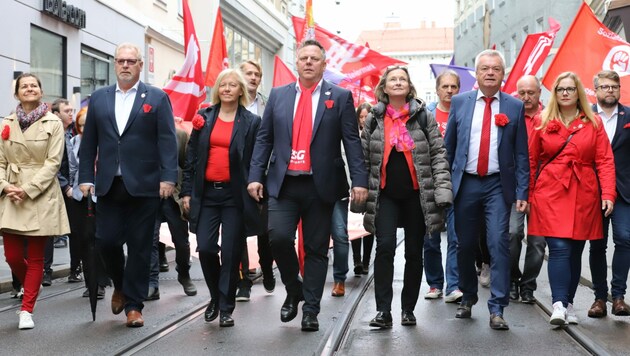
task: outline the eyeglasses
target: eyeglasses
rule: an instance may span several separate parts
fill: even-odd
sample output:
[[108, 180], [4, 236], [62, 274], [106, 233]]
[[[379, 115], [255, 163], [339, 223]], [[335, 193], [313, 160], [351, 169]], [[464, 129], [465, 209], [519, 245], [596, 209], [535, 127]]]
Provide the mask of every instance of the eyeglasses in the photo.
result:
[[115, 61], [118, 65], [123, 66], [124, 66], [126, 62], [129, 66], [131, 66], [136, 65], [140, 60], [138, 59], [115, 59]]
[[393, 71], [391, 70], [401, 69], [405, 71], [409, 70], [407, 69], [409, 68], [405, 65], [391, 65], [387, 67], [387, 71]]
[[596, 89], [600, 89], [604, 91], [608, 91], [612, 90], [613, 91], [617, 91], [619, 90], [621, 86], [619, 85], [601, 85], [597, 87], [596, 88]]
[[565, 92], [569, 94], [572, 94], [576, 92], [577, 88], [578, 87], [565, 87], [567, 88], [561, 87], [557, 87], [556, 86], [555, 91], [558, 94], [562, 94]]

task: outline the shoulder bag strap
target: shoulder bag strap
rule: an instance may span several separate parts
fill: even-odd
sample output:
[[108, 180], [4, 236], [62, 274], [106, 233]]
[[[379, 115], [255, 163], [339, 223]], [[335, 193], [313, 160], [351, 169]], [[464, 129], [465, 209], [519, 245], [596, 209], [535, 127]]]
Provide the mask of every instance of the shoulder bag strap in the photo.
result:
[[575, 133], [571, 133], [568, 137], [564, 143], [558, 151], [543, 165], [539, 168], [535, 176], [536, 181], [538, 177], [543, 169], [557, 157], [567, 145]]

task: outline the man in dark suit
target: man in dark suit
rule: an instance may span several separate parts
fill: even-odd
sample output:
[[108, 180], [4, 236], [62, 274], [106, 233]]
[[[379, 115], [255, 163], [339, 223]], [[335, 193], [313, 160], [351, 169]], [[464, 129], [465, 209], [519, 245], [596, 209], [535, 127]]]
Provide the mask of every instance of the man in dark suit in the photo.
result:
[[[269, 166], [266, 181], [269, 198], [269, 216], [268, 229], [273, 253], [287, 291], [287, 297], [281, 309], [281, 320], [286, 323], [296, 317], [299, 301], [304, 300], [302, 324], [302, 331], [317, 331], [319, 326], [317, 318], [326, 277], [328, 261], [327, 253], [330, 239], [332, 213], [335, 202], [348, 194], [348, 185], [339, 143], [343, 141], [352, 182], [351, 198], [361, 205], [367, 197], [367, 176], [354, 111], [352, 94], [322, 79], [326, 65], [324, 48], [318, 41], [306, 40], [299, 46], [296, 64], [298, 70], [299, 80], [295, 83], [272, 89], [263, 117], [261, 128], [258, 134], [251, 164], [248, 189], [250, 195], [258, 201], [262, 198], [265, 169]], [[299, 268], [294, 241], [298, 219], [302, 219], [305, 255], [303, 283], [299, 278]]]
[[604, 218], [604, 238], [590, 241], [589, 257], [595, 300], [588, 312], [588, 317], [599, 318], [607, 316], [607, 309], [606, 302], [608, 293], [606, 252], [608, 241], [608, 229], [612, 221], [612, 234], [615, 247], [612, 264], [611, 294], [613, 299], [612, 314], [619, 316], [630, 316], [630, 307], [624, 302], [630, 263], [630, 207], [630, 108], [619, 103], [620, 95], [620, 77], [615, 71], [604, 70], [594, 76], [594, 86], [596, 90], [597, 104], [593, 104], [593, 109], [601, 118], [606, 132], [611, 143], [614, 156], [616, 176], [616, 185], [618, 196], [612, 214]]
[[[153, 231], [160, 199], [171, 197], [177, 177], [177, 147], [173, 114], [168, 96], [161, 90], [144, 84], [139, 79], [143, 64], [139, 48], [133, 44], [123, 43], [117, 47], [115, 54], [115, 69], [118, 83], [98, 90], [92, 94], [80, 149], [79, 184], [84, 196], [94, 189], [98, 199], [96, 215], [96, 240], [115, 289], [112, 296], [112, 312], [117, 315], [124, 310], [127, 316], [127, 327], [141, 327], [144, 323], [142, 316], [143, 303], [148, 291]], [[126, 265], [123, 248], [126, 242], [128, 257]]]
[[509, 239], [509, 220], [512, 203], [516, 200], [517, 211], [525, 211], [527, 207], [529, 176], [528, 148], [523, 103], [519, 100], [499, 91], [505, 72], [505, 62], [500, 52], [492, 50], [484, 50], [476, 58], [476, 77], [480, 89], [460, 94], [452, 98], [445, 138], [452, 173], [453, 191], [455, 198], [454, 208], [456, 233], [459, 239], [458, 256], [459, 286], [464, 296], [456, 314], [456, 318], [470, 318], [473, 305], [478, 301], [474, 254], [478, 241], [480, 221], [485, 219], [487, 242], [491, 258], [491, 296], [488, 302], [491, 329], [506, 330], [510, 328], [503, 317], [503, 310], [509, 303], [510, 262]]

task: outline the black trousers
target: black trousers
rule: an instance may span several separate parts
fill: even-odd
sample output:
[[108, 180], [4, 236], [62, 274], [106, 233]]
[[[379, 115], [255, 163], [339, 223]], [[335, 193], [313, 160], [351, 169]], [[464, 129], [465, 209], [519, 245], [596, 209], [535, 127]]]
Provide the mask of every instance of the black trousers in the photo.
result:
[[376, 234], [376, 254], [374, 264], [374, 284], [377, 311], [391, 311], [391, 306], [393, 295], [394, 258], [396, 249], [396, 235], [397, 227], [403, 225], [405, 236], [405, 262], [403, 286], [401, 297], [401, 306], [403, 311], [414, 311], [419, 294], [423, 270], [423, 253], [424, 237], [426, 233], [426, 228], [418, 194], [410, 194], [408, 198], [402, 199], [396, 199], [389, 196], [384, 190], [379, 196], [379, 204], [375, 222]]
[[[115, 288], [122, 291], [126, 299], [125, 308], [126, 314], [131, 310], [142, 311], [149, 286], [149, 278], [154, 227], [160, 200], [158, 197], [133, 197], [127, 191], [121, 178], [116, 176], [108, 193], [99, 198], [96, 210], [96, 242], [97, 248], [101, 253], [107, 273], [112, 280]], [[123, 249], [123, 244], [127, 244], [128, 257], [126, 264]]]
[[[273, 257], [269, 239], [269, 235], [265, 227], [264, 233], [262, 233], [257, 236], [257, 240], [259, 263], [263, 274], [263, 278], [273, 278]], [[249, 262], [248, 247], [246, 243], [244, 245], [241, 263], [241, 270], [240, 287], [251, 287], [253, 282], [249, 273]], [[261, 212], [260, 210], [261, 219], [266, 226], [268, 223], [268, 201], [266, 198], [261, 207]]]
[[[295, 295], [303, 294], [305, 301], [303, 311], [318, 314], [320, 310], [320, 303], [323, 293], [328, 265], [328, 250], [330, 238], [332, 214], [334, 203], [326, 202], [320, 199], [311, 176], [286, 176], [278, 198], [269, 197], [269, 235], [272, 252], [288, 294]], [[301, 218], [302, 223], [305, 254], [303, 284], [298, 280], [299, 270], [298, 259], [295, 247], [295, 240], [297, 225]]]

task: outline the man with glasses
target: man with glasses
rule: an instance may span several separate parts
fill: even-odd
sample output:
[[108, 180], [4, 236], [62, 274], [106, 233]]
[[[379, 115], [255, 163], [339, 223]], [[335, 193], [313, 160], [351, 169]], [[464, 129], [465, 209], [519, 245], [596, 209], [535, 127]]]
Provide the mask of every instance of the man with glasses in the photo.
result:
[[445, 137], [445, 141], [452, 173], [455, 225], [459, 243], [458, 251], [459, 287], [463, 294], [462, 300], [456, 314], [456, 318], [471, 318], [472, 306], [478, 302], [478, 288], [474, 252], [478, 244], [481, 220], [485, 219], [487, 242], [491, 258], [491, 295], [488, 301], [490, 315], [489, 326], [496, 330], [508, 330], [509, 326], [503, 317], [504, 308], [509, 304], [510, 261], [509, 242], [509, 221], [511, 206], [515, 201], [517, 211], [524, 212], [528, 206], [529, 164], [526, 128], [524, 118], [524, 107], [521, 101], [500, 91], [505, 71], [505, 62], [501, 53], [494, 50], [483, 50], [476, 58], [476, 76], [479, 89], [457, 95], [452, 98]]
[[[160, 200], [171, 196], [178, 177], [177, 167], [178, 163], [177, 146], [172, 108], [167, 95], [160, 89], [147, 85], [140, 81], [143, 65], [140, 49], [135, 44], [123, 43], [116, 48], [115, 59], [116, 84], [97, 90], [92, 94], [80, 149], [79, 185], [84, 196], [95, 192], [98, 197], [96, 216], [96, 242], [104, 260], [107, 272], [114, 284], [111, 306], [113, 314], [127, 313], [127, 327], [140, 327], [144, 325], [142, 315], [143, 303], [149, 288], [149, 276], [154, 228]], [[128, 255], [126, 264], [122, 248], [126, 242]]]
[[608, 228], [612, 222], [612, 236], [615, 247], [612, 263], [611, 293], [613, 299], [612, 314], [619, 316], [630, 316], [630, 308], [624, 301], [630, 264], [630, 217], [630, 156], [627, 151], [630, 147], [630, 108], [619, 103], [620, 95], [620, 77], [615, 71], [605, 70], [594, 75], [594, 86], [596, 90], [597, 104], [593, 104], [593, 109], [602, 119], [606, 133], [611, 143], [614, 156], [616, 176], [617, 199], [612, 214], [604, 218], [603, 224], [604, 230], [604, 238], [590, 241], [589, 257], [595, 300], [588, 312], [588, 316], [594, 318], [600, 318], [607, 315], [606, 301], [608, 296], [606, 251], [608, 240]]

